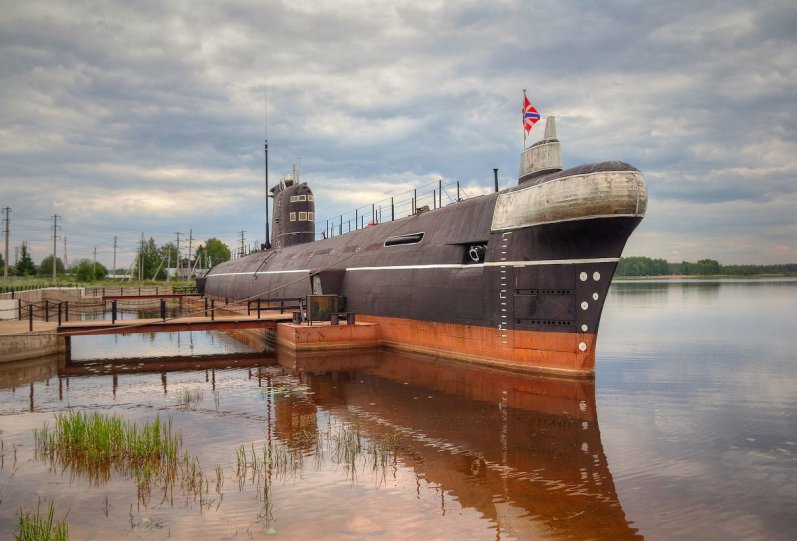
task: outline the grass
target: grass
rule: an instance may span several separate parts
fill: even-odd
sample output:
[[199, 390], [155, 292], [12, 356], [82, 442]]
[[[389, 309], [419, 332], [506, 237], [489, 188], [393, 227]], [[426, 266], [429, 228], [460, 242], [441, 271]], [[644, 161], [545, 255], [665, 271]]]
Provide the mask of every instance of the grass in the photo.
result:
[[[46, 425], [35, 431], [36, 459], [49, 461], [51, 467], [85, 477], [95, 486], [109, 482], [114, 473], [136, 481], [140, 501], [147, 506], [154, 488], [162, 489], [163, 501], [172, 500], [175, 487], [186, 496], [186, 506], [192, 501], [199, 503], [200, 511], [218, 500], [217, 510], [223, 499], [224, 472], [220, 464], [206, 476], [198, 459], [183, 449], [181, 435], [173, 430], [171, 418], [164, 422], [158, 416], [142, 425], [130, 422], [110, 413], [71, 411], [56, 414], [54, 427]], [[237, 466], [236, 477], [241, 491], [247, 483], [257, 487], [257, 499], [263, 503], [262, 518], [268, 523], [272, 508], [271, 487], [273, 480], [288, 478], [304, 469], [306, 457], [314, 457], [316, 468], [321, 468], [325, 460], [344, 469], [353, 482], [361, 471], [371, 470], [384, 481], [387, 467], [395, 466], [401, 442], [397, 431], [365, 435], [358, 423], [335, 422], [320, 428], [305, 429], [294, 435], [289, 443], [269, 442], [258, 448], [255, 444], [242, 445], [235, 451]], [[188, 408], [198, 397], [189, 392], [178, 400]], [[52, 525], [52, 520], [45, 517], [42, 522]], [[26, 520], [32, 521], [34, 517], [26, 514]]]
[[177, 395], [177, 404], [180, 409], [187, 410], [196, 410], [203, 400], [203, 394], [202, 390], [198, 388], [190, 389], [183, 388]]
[[383, 471], [390, 465], [395, 463], [400, 445], [400, 436], [398, 432], [364, 436], [359, 423], [334, 423], [319, 431], [311, 431], [303, 430], [294, 436], [291, 447], [281, 443], [265, 444], [259, 451], [252, 442], [249, 447], [242, 445], [236, 450], [237, 474], [240, 489], [248, 481], [259, 485], [264, 482], [269, 482], [272, 476], [282, 478], [303, 468], [305, 456], [310, 455], [315, 457], [317, 467], [321, 467], [324, 457], [328, 456], [331, 462], [345, 468], [353, 478], [361, 471], [370, 469], [375, 472]]
[[18, 520], [18, 524], [17, 533], [15, 537], [17, 541], [68, 541], [68, 524], [60, 520], [54, 523], [54, 505], [52, 501], [49, 504], [46, 516], [40, 514], [40, 509], [38, 506], [35, 514], [20, 509]]
[[[55, 426], [51, 428], [46, 424], [35, 432], [37, 458], [48, 460], [53, 468], [57, 466], [74, 474], [85, 476], [93, 486], [108, 483], [114, 472], [136, 481], [140, 500], [146, 504], [154, 488], [163, 488], [164, 500], [169, 488], [179, 486], [188, 497], [199, 500], [201, 506], [209, 503], [207, 498], [209, 482], [205, 477], [197, 458], [183, 449], [181, 435], [173, 431], [171, 417], [164, 423], [157, 414], [152, 421], [141, 425], [124, 420], [117, 416], [95, 412], [71, 411], [57, 414]], [[216, 471], [217, 491], [221, 492], [217, 481], [223, 473]]]

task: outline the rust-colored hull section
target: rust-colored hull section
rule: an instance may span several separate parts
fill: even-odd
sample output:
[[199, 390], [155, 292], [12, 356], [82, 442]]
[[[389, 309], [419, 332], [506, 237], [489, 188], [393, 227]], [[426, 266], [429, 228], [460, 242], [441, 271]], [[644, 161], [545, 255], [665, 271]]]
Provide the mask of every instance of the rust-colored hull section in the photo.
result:
[[[595, 335], [586, 333], [571, 333], [536, 331], [510, 330], [503, 331], [495, 328], [374, 316], [361, 316], [361, 320], [378, 323], [382, 345], [400, 350], [417, 352], [520, 371], [554, 374], [575, 377], [593, 377], [595, 364]], [[579, 350], [579, 344], [584, 344], [585, 351]]]

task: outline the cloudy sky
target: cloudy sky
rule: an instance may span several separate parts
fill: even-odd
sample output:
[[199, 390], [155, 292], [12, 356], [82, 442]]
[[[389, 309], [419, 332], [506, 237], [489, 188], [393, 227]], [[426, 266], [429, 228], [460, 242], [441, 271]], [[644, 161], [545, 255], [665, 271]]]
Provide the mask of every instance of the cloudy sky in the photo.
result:
[[[142, 233], [160, 244], [190, 235], [199, 242], [214, 236], [236, 247], [243, 231], [247, 246], [264, 241], [264, 136], [268, 128], [271, 182], [288, 173], [299, 156], [302, 174], [315, 193], [320, 220], [428, 182], [460, 183], [474, 193], [492, 188], [492, 168], [499, 168], [501, 188], [516, 184], [522, 140], [520, 109], [523, 88], [543, 115], [555, 114], [566, 167], [614, 158], [632, 163], [645, 173], [650, 199], [647, 215], [624, 252], [678, 261], [709, 257], [727, 263], [797, 262], [797, 4], [793, 0], [649, 2], [645, 1], [381, 1], [377, 0], [71, 1], [2, 0], [0, 27], [0, 207], [11, 207], [11, 249], [27, 240], [36, 262], [52, 252], [52, 215], [58, 215], [58, 256], [63, 258], [65, 236], [69, 262], [97, 253], [97, 259], [110, 267], [116, 236], [118, 267], [129, 266]], [[543, 135], [539, 123], [529, 142]]]

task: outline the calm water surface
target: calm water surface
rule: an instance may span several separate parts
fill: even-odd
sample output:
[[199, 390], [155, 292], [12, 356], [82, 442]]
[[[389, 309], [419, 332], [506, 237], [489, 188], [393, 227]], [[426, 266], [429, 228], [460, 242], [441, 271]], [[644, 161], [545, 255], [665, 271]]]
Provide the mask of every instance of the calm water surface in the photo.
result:
[[601, 425], [601, 438], [624, 511], [647, 539], [793, 539], [797, 534], [797, 334], [797, 280], [764, 280], [753, 281], [613, 283], [602, 321], [598, 345], [597, 404]]
[[[703, 283], [620, 283], [612, 286], [602, 322], [596, 382], [574, 382], [501, 373], [384, 351], [296, 357], [282, 352], [257, 354], [258, 341], [248, 340], [249, 346], [223, 335], [200, 333], [73, 340], [74, 363], [45, 359], [19, 367], [0, 366], [0, 539], [13, 538], [18, 508], [35, 509], [38, 501], [54, 501], [57, 517], [67, 516], [72, 539], [258, 538], [405, 539], [792, 539], [797, 531], [797, 360], [792, 350], [797, 327], [791, 313], [797, 305], [797, 281]], [[170, 416], [187, 449], [200, 463], [206, 489], [198, 493], [180, 482], [143, 494], [120, 472], [100, 482], [82, 473], [36, 456], [33, 431], [67, 409], [112, 412], [137, 423]], [[253, 457], [271, 456], [271, 468], [260, 467]], [[237, 451], [247, 449], [243, 469]]]

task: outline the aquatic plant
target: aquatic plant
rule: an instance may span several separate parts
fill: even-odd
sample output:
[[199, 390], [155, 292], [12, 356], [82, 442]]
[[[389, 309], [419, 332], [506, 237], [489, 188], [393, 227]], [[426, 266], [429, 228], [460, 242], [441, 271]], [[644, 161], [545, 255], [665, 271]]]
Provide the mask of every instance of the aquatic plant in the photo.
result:
[[35, 432], [36, 448], [38, 454], [75, 472], [85, 474], [93, 484], [99, 484], [108, 480], [112, 469], [127, 474], [148, 478], [156, 473], [168, 480], [176, 466], [181, 445], [181, 435], [172, 433], [172, 420], [162, 423], [157, 413], [153, 422], [148, 422], [142, 427], [124, 420], [115, 415], [70, 411], [64, 414], [57, 414], [55, 426], [51, 430], [47, 424]]
[[274, 478], [283, 478], [303, 469], [306, 456], [314, 457], [316, 467], [320, 469], [327, 455], [332, 463], [343, 466], [352, 478], [356, 477], [357, 472], [369, 469], [383, 472], [388, 465], [395, 463], [400, 443], [400, 433], [394, 432], [364, 436], [359, 423], [331, 423], [323, 429], [317, 431], [304, 429], [296, 433], [289, 443], [275, 442], [265, 442], [261, 450], [256, 450], [254, 442], [248, 446], [242, 445], [236, 450], [237, 471], [236, 475], [241, 491], [247, 482], [258, 485], [267, 500], [268, 484]]
[[182, 449], [182, 436], [172, 430], [172, 418], [163, 423], [157, 413], [153, 420], [142, 425], [123, 420], [119, 416], [92, 412], [67, 411], [56, 415], [55, 426], [51, 428], [46, 424], [35, 432], [36, 458], [48, 460], [53, 468], [57, 466], [74, 474], [85, 476], [93, 486], [109, 482], [113, 472], [135, 480], [140, 501], [147, 503], [154, 487], [162, 488], [165, 500], [168, 489], [178, 484], [188, 498], [199, 500], [201, 506], [208, 506], [208, 484], [197, 457]]
[[203, 399], [203, 394], [202, 389], [196, 388], [194, 389], [182, 389], [177, 396], [177, 404], [180, 409], [189, 410], [195, 410], [202, 401]]
[[68, 541], [68, 524], [60, 520], [54, 523], [54, 504], [50, 500], [46, 516], [40, 515], [40, 505], [34, 514], [21, 509], [18, 516], [18, 525], [15, 537], [17, 541]]

